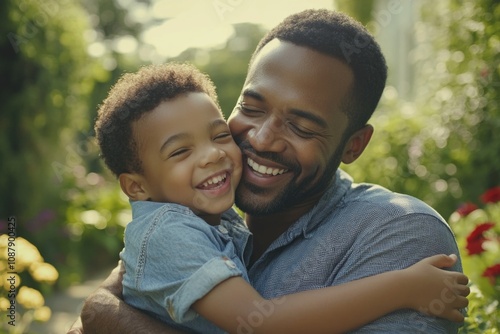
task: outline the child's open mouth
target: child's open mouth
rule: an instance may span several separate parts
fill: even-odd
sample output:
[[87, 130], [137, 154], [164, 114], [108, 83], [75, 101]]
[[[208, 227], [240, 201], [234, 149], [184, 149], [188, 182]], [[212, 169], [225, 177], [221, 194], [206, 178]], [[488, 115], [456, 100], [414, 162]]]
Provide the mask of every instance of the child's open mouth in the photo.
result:
[[224, 186], [227, 181], [229, 175], [227, 171], [226, 171], [222, 173], [211, 177], [198, 186], [196, 187], [203, 190], [215, 190], [220, 188]]

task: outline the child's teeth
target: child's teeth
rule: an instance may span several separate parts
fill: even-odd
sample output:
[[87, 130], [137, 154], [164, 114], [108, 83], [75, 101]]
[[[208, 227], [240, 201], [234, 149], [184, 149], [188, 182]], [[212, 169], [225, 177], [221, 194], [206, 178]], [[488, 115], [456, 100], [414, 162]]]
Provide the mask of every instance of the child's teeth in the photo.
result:
[[208, 187], [210, 185], [219, 183], [224, 180], [226, 179], [227, 175], [225, 174], [223, 175], [219, 175], [212, 178], [208, 180], [201, 185], [204, 187]]

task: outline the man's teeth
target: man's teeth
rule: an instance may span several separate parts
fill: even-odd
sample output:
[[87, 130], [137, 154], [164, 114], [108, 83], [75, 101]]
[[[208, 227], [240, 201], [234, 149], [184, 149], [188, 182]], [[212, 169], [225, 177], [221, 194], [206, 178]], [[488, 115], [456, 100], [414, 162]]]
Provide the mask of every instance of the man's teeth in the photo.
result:
[[255, 171], [261, 174], [272, 175], [280, 175], [287, 171], [286, 169], [281, 169], [268, 167], [261, 165], [260, 165], [251, 159], [249, 157], [247, 160], [248, 165]]
[[208, 180], [201, 185], [204, 187], [208, 187], [209, 185], [216, 184], [226, 179], [227, 175], [228, 174], [226, 174], [222, 175], [216, 176]]

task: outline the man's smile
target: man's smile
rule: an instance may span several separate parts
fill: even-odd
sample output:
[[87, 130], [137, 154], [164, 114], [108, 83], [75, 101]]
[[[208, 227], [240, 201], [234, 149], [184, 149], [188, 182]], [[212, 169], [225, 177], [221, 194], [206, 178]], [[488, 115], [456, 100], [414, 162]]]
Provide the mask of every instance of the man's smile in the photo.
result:
[[263, 175], [274, 175], [272, 176], [280, 175], [288, 171], [288, 169], [280, 168], [276, 168], [259, 164], [250, 158], [247, 158], [247, 164], [256, 172]]

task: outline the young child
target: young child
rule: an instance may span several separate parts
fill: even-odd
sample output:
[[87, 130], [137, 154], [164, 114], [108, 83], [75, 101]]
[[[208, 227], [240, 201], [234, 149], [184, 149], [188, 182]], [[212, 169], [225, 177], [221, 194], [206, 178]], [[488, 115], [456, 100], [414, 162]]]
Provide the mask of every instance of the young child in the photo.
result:
[[[231, 135], [218, 104], [214, 86], [208, 77], [188, 64], [169, 64], [145, 67], [134, 74], [125, 74], [110, 91], [107, 98], [100, 107], [95, 129], [105, 163], [118, 178], [123, 191], [130, 199], [134, 220], [126, 227], [124, 251], [120, 254], [126, 269], [123, 281], [123, 295], [126, 302], [155, 316], [176, 328], [202, 333], [329, 333], [351, 330], [397, 309], [410, 308], [455, 321], [464, 320], [459, 308], [467, 306], [467, 277], [461, 273], [445, 271], [439, 268], [452, 266], [457, 257], [440, 255], [425, 259], [406, 269], [385, 273], [338, 286], [302, 292], [266, 301], [249, 283], [246, 271], [251, 250], [252, 237], [241, 218], [232, 208], [235, 190], [242, 172], [241, 154]], [[443, 306], [437, 309], [430, 306], [438, 300]]]

